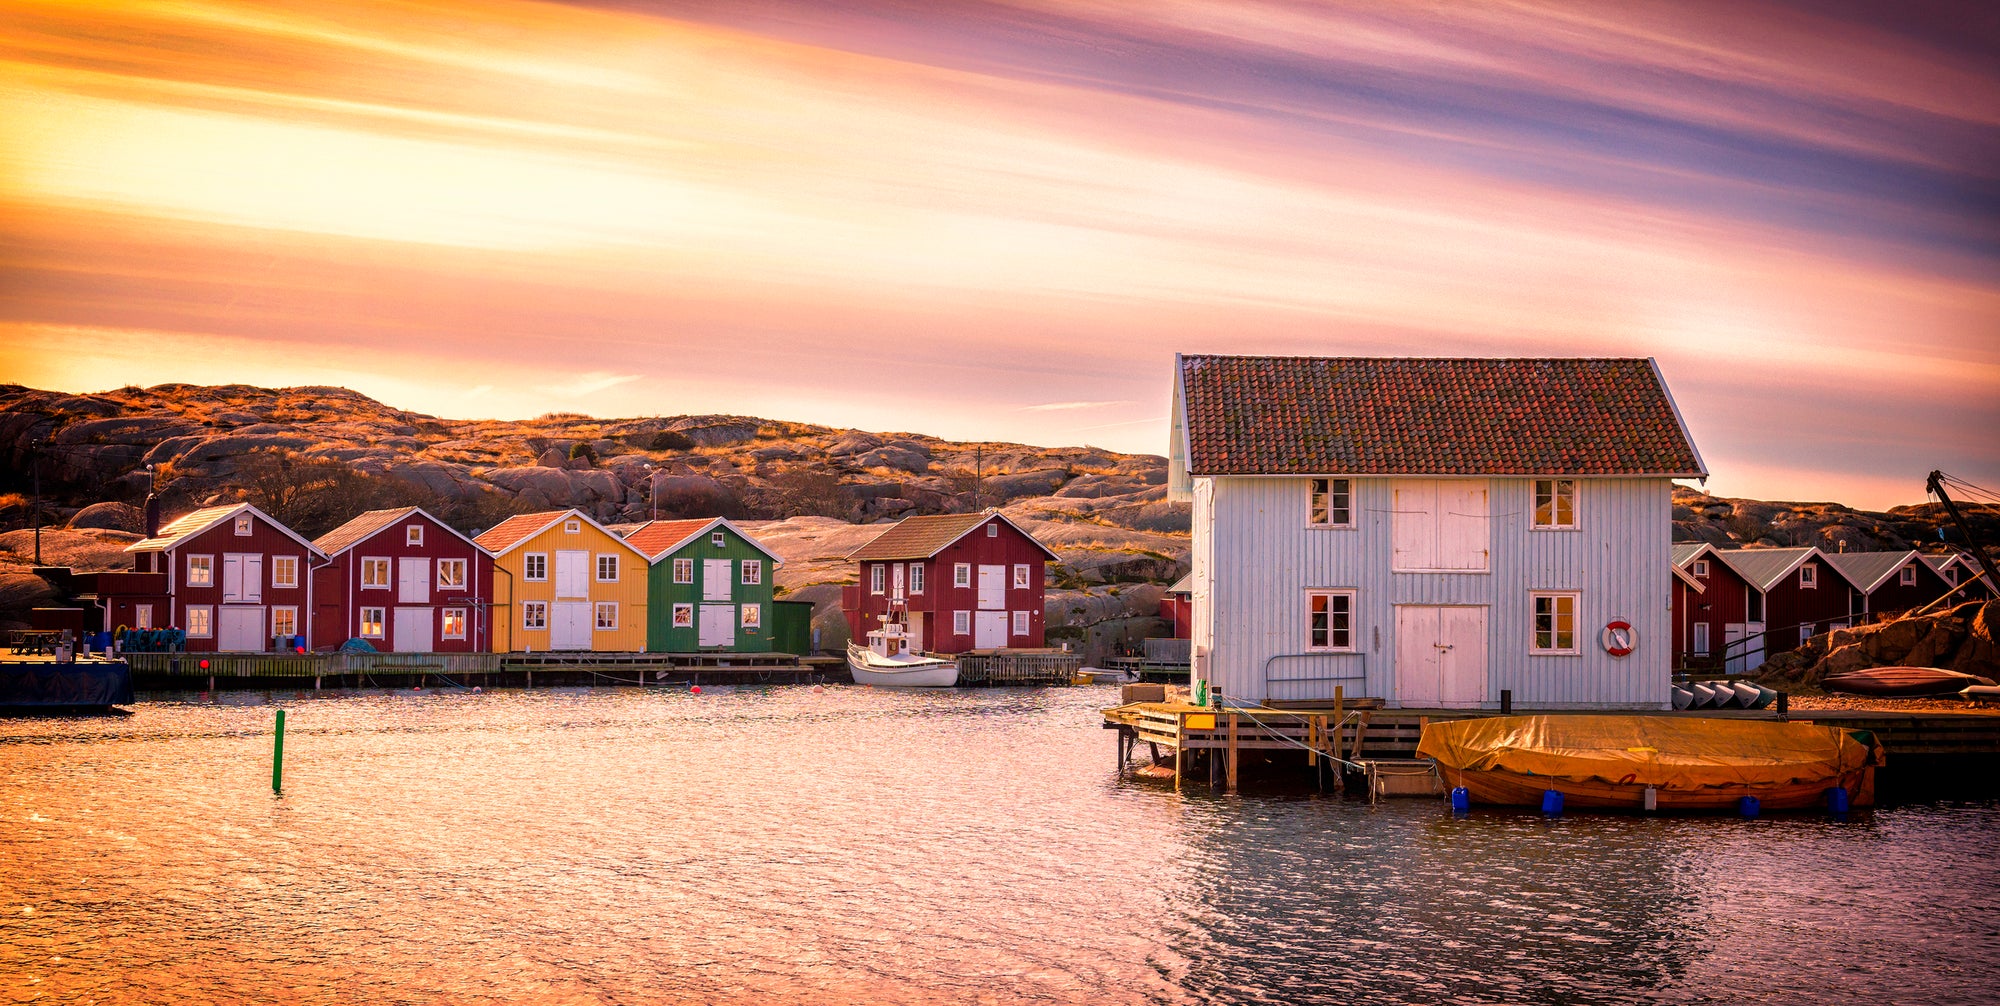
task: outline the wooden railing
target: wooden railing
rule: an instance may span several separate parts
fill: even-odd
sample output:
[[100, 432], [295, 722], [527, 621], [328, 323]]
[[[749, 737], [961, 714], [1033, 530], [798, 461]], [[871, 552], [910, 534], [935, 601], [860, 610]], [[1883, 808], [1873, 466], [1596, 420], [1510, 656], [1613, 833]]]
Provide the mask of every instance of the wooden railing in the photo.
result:
[[1069, 685], [1082, 665], [1081, 654], [1059, 651], [999, 652], [987, 654], [962, 653], [955, 656], [959, 669], [958, 684], [962, 686], [975, 685]]
[[503, 654], [485, 653], [321, 653], [299, 654], [269, 653], [130, 653], [123, 655], [135, 675], [197, 677], [313, 677], [377, 673], [490, 673], [500, 670]]

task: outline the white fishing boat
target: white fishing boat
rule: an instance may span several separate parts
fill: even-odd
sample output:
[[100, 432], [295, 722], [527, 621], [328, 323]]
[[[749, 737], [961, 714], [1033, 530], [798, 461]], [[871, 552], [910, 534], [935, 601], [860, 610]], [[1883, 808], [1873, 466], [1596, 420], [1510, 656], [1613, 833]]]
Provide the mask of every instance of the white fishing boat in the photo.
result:
[[905, 626], [898, 622], [888, 622], [867, 634], [868, 646], [864, 647], [850, 641], [848, 645], [848, 662], [854, 681], [858, 684], [899, 687], [930, 687], [947, 688], [956, 686], [958, 671], [956, 661], [923, 655], [912, 650], [910, 637]]

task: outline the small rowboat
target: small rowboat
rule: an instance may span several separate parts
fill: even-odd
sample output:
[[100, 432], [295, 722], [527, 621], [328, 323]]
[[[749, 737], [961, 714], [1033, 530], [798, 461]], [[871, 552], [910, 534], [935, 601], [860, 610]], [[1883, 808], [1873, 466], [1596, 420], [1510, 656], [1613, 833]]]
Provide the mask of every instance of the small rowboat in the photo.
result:
[[1822, 685], [1826, 690], [1882, 697], [1900, 697], [1938, 695], [1957, 693], [1969, 686], [1993, 686], [1994, 680], [1965, 673], [1929, 667], [1897, 666], [1874, 668], [1831, 675], [1823, 679]]
[[1755, 797], [1766, 809], [1807, 809], [1827, 804], [1829, 789], [1842, 788], [1853, 807], [1872, 805], [1874, 768], [1881, 763], [1881, 751], [1870, 733], [1797, 722], [1647, 715], [1557, 715], [1501, 717], [1435, 722], [1425, 725], [1417, 754], [1435, 761], [1448, 786], [1465, 788], [1472, 802], [1513, 806], [1539, 806], [1550, 789], [1561, 793], [1570, 807], [1643, 809], [1650, 791], [1659, 810], [1728, 811], [1743, 797]]

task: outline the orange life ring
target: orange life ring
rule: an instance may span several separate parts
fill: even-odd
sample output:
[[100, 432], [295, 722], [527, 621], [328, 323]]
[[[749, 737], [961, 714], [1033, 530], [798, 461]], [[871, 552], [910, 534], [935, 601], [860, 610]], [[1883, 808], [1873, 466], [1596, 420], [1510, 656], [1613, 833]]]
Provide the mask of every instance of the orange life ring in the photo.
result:
[[1619, 619], [1609, 622], [1604, 628], [1601, 635], [1601, 643], [1605, 651], [1613, 657], [1623, 657], [1632, 653], [1636, 647], [1636, 633], [1631, 624], [1624, 620]]

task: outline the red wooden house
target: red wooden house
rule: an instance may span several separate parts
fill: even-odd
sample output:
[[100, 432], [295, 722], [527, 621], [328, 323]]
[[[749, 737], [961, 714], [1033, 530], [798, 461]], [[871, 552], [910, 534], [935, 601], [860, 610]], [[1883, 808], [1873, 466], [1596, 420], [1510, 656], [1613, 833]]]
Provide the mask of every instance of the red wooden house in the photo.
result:
[[1005, 516], [992, 512], [908, 517], [848, 556], [859, 564], [859, 582], [843, 591], [843, 610], [854, 638], [859, 640], [891, 613], [905, 614], [918, 648], [935, 653], [958, 653], [973, 649], [1044, 647], [1044, 587], [1046, 563], [1057, 556]]
[[401, 652], [488, 652], [491, 648], [491, 606], [493, 602], [494, 559], [485, 549], [418, 507], [367, 511], [314, 542], [329, 561], [313, 572], [314, 604], [309, 643], [315, 649], [335, 648], [350, 638], [364, 639], [379, 650]]
[[1876, 618], [1893, 615], [1929, 604], [1952, 590], [1953, 586], [1916, 551], [1900, 552], [1850, 552], [1830, 555], [1826, 558], [1839, 569], [1854, 586], [1861, 599], [1855, 611]]
[[[1752, 595], [1758, 593], [1742, 575], [1716, 557], [1716, 550], [1704, 543], [1678, 543], [1673, 546], [1674, 588], [1672, 596], [1674, 632], [1672, 647], [1674, 667], [1707, 668], [1743, 664], [1750, 655], [1750, 644], [1757, 643], [1756, 662], [1762, 663], [1761, 635], [1751, 639], [1749, 625], [1756, 624], [1755, 632], [1762, 633], [1762, 625], [1748, 619], [1753, 609]], [[1725, 654], [1725, 640], [1733, 643], [1734, 652]]]
[[1981, 576], [1983, 571], [1978, 561], [1965, 553], [1955, 552], [1941, 555], [1923, 555], [1924, 561], [1932, 566], [1947, 583], [1958, 589], [1949, 601], [1945, 602], [1945, 607], [1971, 601], [1991, 600], [1995, 595], [1993, 590]]
[[1160, 602], [1159, 617], [1173, 625], [1172, 639], [1190, 639], [1192, 634], [1192, 574], [1188, 574], [1166, 590]]
[[[1746, 659], [1742, 671], [1756, 668], [1765, 655], [1793, 650], [1816, 634], [1853, 624], [1856, 601], [1851, 582], [1829, 563], [1829, 557], [1814, 547], [1791, 548], [1720, 550], [1715, 555], [1741, 575], [1761, 596], [1751, 598], [1749, 622], [1762, 623], [1762, 647], [1750, 646], [1757, 659]], [[1730, 632], [1725, 626], [1725, 642]]]
[[[148, 614], [157, 626], [184, 630], [186, 651], [271, 651], [277, 638], [303, 635], [305, 617], [311, 610], [311, 570], [327, 558], [317, 547], [248, 503], [203, 508], [172, 521], [125, 549], [134, 555], [134, 571], [165, 573], [168, 611]], [[134, 612], [134, 625], [142, 617]]]

